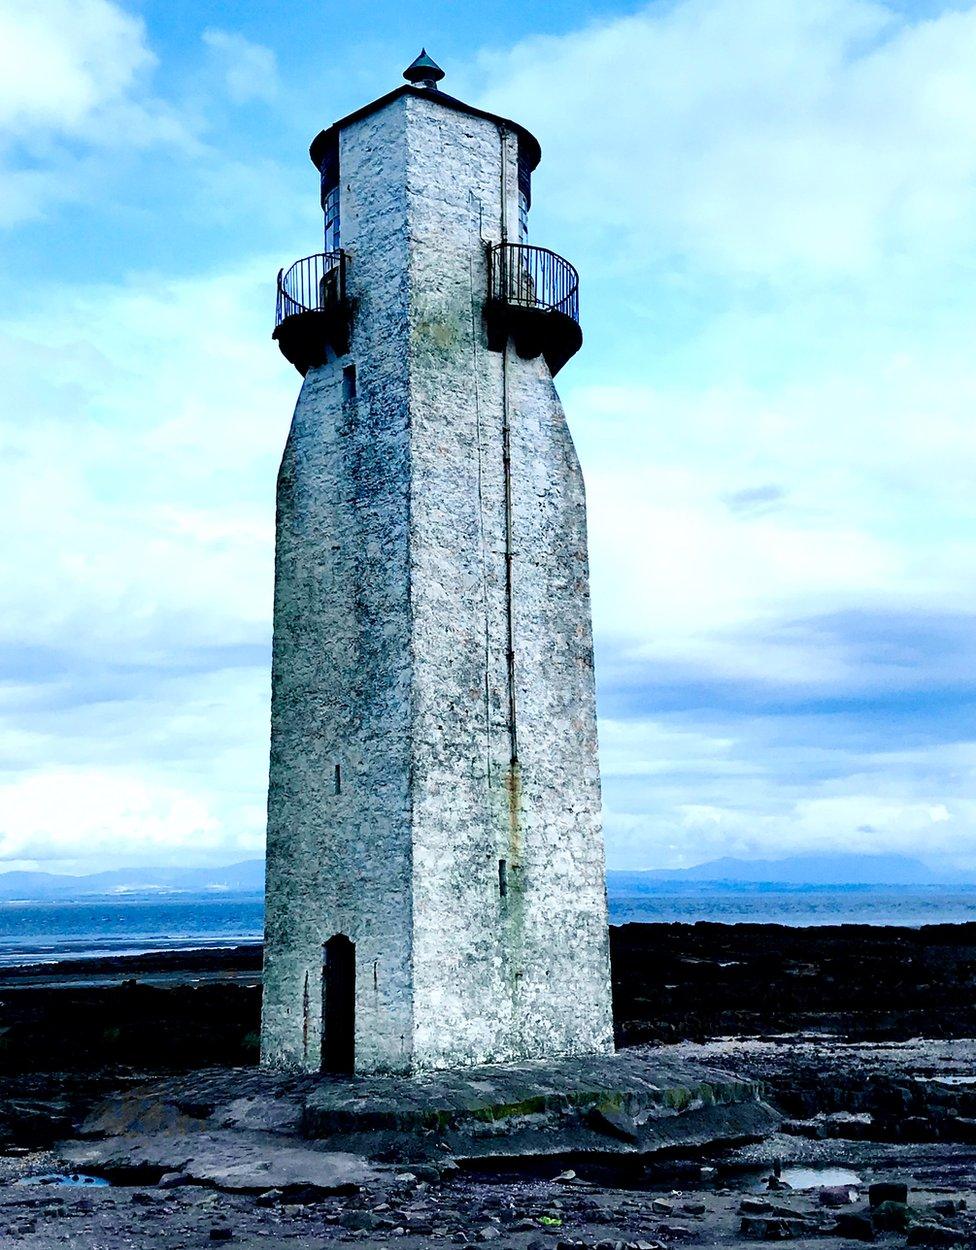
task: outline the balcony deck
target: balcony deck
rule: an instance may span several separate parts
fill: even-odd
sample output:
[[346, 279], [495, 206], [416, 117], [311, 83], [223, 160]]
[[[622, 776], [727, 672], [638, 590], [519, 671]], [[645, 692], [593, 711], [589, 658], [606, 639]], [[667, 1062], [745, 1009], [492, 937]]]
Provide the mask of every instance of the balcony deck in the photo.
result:
[[310, 368], [326, 363], [328, 348], [338, 355], [348, 352], [350, 313], [345, 286], [346, 257], [342, 251], [311, 255], [297, 261], [286, 271], [278, 271], [276, 322], [273, 336], [283, 354], [304, 377]]
[[503, 243], [491, 246], [489, 253], [489, 289], [485, 312], [490, 350], [502, 351], [510, 339], [519, 356], [528, 359], [543, 355], [553, 377], [582, 346], [582, 331], [579, 324], [579, 277], [575, 267], [551, 250], [522, 244]]

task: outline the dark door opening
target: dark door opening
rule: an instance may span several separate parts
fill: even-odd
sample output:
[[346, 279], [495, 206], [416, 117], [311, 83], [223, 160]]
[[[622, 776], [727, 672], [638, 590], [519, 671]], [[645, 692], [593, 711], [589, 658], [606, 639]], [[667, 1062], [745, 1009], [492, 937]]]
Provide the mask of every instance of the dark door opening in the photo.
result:
[[323, 946], [322, 1005], [322, 1071], [349, 1075], [354, 1072], [355, 1000], [355, 945], [345, 934], [335, 934]]

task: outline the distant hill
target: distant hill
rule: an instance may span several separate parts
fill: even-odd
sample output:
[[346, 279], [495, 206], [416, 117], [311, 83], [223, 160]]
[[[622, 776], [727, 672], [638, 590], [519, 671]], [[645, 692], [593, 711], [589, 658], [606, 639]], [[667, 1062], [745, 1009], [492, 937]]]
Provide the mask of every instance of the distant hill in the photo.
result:
[[[633, 871], [610, 871], [607, 875], [611, 893], [651, 891], [659, 894], [671, 887], [686, 891], [697, 887], [739, 889], [780, 885], [797, 887], [888, 886], [911, 887], [976, 884], [976, 876], [936, 871], [917, 859], [898, 855], [851, 855], [803, 855], [774, 860], [719, 859], [685, 869]], [[42, 872], [0, 872], [0, 900], [54, 901], [99, 896], [260, 893], [264, 890], [264, 861], [251, 860], [220, 868], [149, 867], [111, 870], [88, 875], [68, 876]]]
[[948, 871], [937, 872], [919, 860], [896, 854], [812, 854], [792, 856], [777, 860], [750, 860], [722, 858], [685, 869], [662, 869], [637, 872], [614, 872], [607, 875], [618, 885], [689, 883], [779, 884], [812, 886], [875, 885], [913, 886], [974, 883], [976, 877]]
[[252, 860], [221, 868], [164, 868], [152, 867], [110, 870], [84, 876], [71, 876], [40, 872], [16, 872], [0, 873], [0, 899], [10, 899], [43, 901], [104, 895], [247, 892], [264, 892], [264, 860]]

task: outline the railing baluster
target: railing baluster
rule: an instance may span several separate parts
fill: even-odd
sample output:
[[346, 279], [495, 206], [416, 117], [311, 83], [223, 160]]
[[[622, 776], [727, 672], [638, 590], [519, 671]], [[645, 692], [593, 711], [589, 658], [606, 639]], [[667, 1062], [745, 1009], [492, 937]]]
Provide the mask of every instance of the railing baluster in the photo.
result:
[[286, 271], [280, 269], [277, 282], [276, 325], [280, 325], [286, 317], [312, 311], [326, 311], [333, 300], [343, 301], [345, 294], [345, 254], [340, 250], [335, 252], [318, 254], [298, 260]]
[[578, 321], [578, 275], [573, 267], [561, 257], [547, 249], [532, 247], [528, 245], [503, 243], [494, 245], [489, 253], [489, 299], [544, 311], [558, 311]]

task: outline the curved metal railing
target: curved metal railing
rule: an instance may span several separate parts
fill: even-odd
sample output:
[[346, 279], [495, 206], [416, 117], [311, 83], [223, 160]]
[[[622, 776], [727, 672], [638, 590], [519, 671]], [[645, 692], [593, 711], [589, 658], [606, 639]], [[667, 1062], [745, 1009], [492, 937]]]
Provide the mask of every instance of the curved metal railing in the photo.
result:
[[279, 270], [277, 284], [276, 328], [289, 316], [305, 312], [326, 311], [342, 303], [345, 298], [345, 252], [339, 251], [312, 255], [296, 261], [287, 271]]
[[491, 246], [489, 257], [489, 299], [502, 303], [548, 312], [560, 312], [579, 322], [579, 276], [574, 266], [557, 254], [548, 249], [522, 244], [503, 243]]

